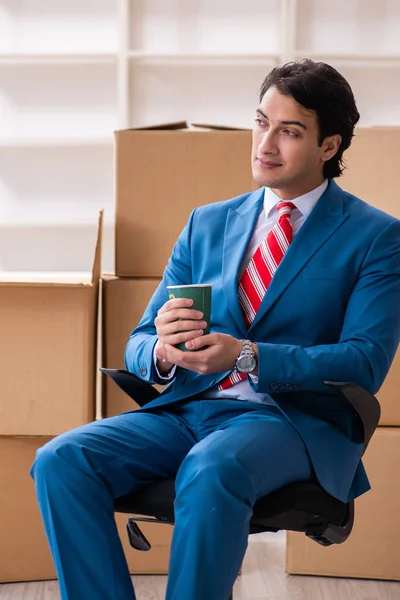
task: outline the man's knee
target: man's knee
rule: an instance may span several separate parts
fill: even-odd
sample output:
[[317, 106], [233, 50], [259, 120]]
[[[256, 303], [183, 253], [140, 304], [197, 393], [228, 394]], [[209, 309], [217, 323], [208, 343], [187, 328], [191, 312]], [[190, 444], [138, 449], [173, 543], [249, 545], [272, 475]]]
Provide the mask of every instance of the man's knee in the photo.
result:
[[221, 454], [214, 451], [206, 451], [200, 443], [192, 448], [182, 463], [176, 479], [176, 488], [177, 494], [184, 489], [189, 488], [195, 489], [196, 493], [200, 493], [210, 494], [212, 490], [225, 489], [236, 495], [243, 495], [247, 497], [252, 494], [252, 487], [244, 465], [239, 460], [234, 451], [227, 449]]
[[61, 477], [64, 471], [63, 466], [67, 457], [71, 462], [74, 452], [74, 448], [77, 443], [77, 437], [73, 430], [71, 432], [67, 432], [55, 437], [37, 450], [35, 460], [31, 467], [30, 472], [32, 478], [36, 480], [39, 477]]

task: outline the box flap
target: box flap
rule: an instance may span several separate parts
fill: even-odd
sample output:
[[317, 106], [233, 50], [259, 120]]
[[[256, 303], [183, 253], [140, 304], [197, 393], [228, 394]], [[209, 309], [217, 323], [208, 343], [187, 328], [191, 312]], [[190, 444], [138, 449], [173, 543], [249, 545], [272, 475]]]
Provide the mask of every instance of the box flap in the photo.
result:
[[188, 122], [185, 120], [181, 121], [173, 122], [169, 123], [159, 124], [148, 126], [139, 127], [120, 130], [115, 131], [115, 135], [116, 134], [126, 131], [139, 131], [156, 130], [154, 131], [161, 130], [177, 130], [188, 129]]
[[103, 209], [99, 211], [98, 227], [96, 243], [95, 250], [94, 259], [92, 271], [92, 282], [96, 282], [100, 279], [101, 273], [102, 248], [103, 229], [104, 213]]
[[249, 129], [248, 128], [232, 126], [221, 125], [213, 124], [204, 124], [192, 122], [190, 125], [189, 129], [198, 129], [213, 130], [220, 131], [218, 130], [227, 131], [249, 131]]
[[78, 287], [85, 286], [90, 287], [100, 279], [101, 271], [102, 238], [103, 230], [103, 220], [104, 212], [102, 209], [99, 214], [96, 242], [92, 266], [92, 270], [82, 271], [0, 271], [0, 286], [18, 286], [23, 287], [30, 286], [67, 286]]
[[183, 121], [139, 127], [116, 131], [115, 134], [122, 133], [128, 131], [172, 131], [177, 130], [194, 131], [198, 130], [231, 131], [248, 131], [250, 129], [243, 127], [215, 124], [200, 123], [183, 120]]

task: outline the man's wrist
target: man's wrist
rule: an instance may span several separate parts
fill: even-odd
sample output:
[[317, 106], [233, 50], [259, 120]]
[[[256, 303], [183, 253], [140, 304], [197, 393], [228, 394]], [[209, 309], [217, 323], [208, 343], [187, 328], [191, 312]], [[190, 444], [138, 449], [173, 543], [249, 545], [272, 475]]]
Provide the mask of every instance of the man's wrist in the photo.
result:
[[176, 365], [175, 365], [164, 359], [159, 358], [156, 353], [157, 348], [161, 345], [160, 341], [158, 339], [153, 350], [153, 363], [158, 377], [168, 380], [173, 378], [176, 370]]
[[157, 357], [156, 363], [156, 367], [161, 376], [168, 376], [171, 371], [175, 365], [164, 359], [160, 359]]

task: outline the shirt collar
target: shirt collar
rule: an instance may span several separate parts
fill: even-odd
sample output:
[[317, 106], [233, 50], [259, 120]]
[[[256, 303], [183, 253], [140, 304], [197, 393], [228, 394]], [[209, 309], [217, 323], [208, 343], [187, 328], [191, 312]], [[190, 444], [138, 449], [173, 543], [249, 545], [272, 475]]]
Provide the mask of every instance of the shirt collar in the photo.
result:
[[[313, 209], [315, 205], [326, 189], [329, 181], [326, 178], [318, 187], [305, 194], [302, 195], [291, 200], [296, 206], [296, 207], [305, 218], [307, 218]], [[282, 199], [269, 188], [265, 186], [264, 197], [264, 201], [263, 205], [266, 218], [268, 218], [273, 210]]]

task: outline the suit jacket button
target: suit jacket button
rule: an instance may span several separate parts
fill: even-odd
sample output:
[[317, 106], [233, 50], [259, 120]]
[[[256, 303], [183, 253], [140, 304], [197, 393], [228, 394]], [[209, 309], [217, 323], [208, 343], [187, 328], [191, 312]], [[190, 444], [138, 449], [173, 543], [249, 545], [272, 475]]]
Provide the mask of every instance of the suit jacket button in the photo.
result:
[[276, 383], [272, 383], [271, 385], [270, 383], [270, 387], [273, 391], [274, 390], [278, 389], [278, 384]]
[[300, 385], [298, 384], [293, 384], [293, 389], [297, 389], [296, 390], [300, 388]]
[[279, 384], [278, 387], [278, 389], [283, 390], [284, 390], [286, 386], [284, 385], [286, 384]]
[[287, 389], [285, 390], [291, 390], [295, 387], [291, 384], [286, 384], [285, 388]]

